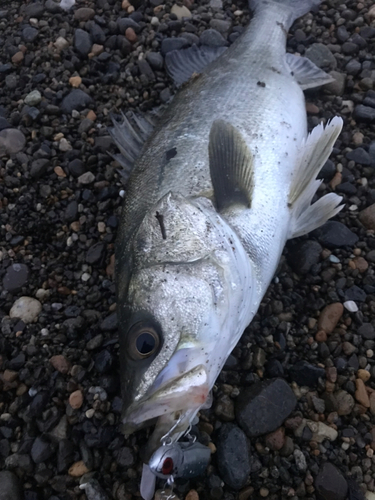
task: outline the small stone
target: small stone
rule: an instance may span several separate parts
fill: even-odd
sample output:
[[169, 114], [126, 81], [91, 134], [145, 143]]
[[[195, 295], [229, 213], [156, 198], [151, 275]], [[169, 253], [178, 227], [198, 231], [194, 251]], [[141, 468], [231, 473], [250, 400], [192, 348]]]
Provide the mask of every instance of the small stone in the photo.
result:
[[64, 171], [60, 166], [56, 166], [54, 169], [55, 174], [59, 177], [66, 177], [66, 175]]
[[89, 472], [89, 470], [82, 459], [81, 461], [76, 462], [69, 468], [68, 473], [70, 476], [75, 477], [80, 477]]
[[83, 394], [81, 390], [76, 390], [78, 391], [74, 391], [69, 397], [69, 402], [70, 406], [74, 409], [80, 409], [83, 403]]
[[0, 131], [0, 157], [6, 155], [15, 154], [21, 151], [24, 147], [26, 143], [26, 139], [23, 133], [17, 129], [12, 128], [8, 128]]
[[320, 68], [332, 68], [332, 69], [336, 68], [337, 64], [336, 58], [334, 56], [327, 46], [321, 43], [313, 43], [305, 52], [305, 56], [309, 59]]
[[343, 224], [339, 222], [335, 221], [329, 221], [313, 232], [314, 235], [322, 245], [330, 249], [340, 247], [350, 246], [354, 246], [358, 240], [358, 236], [350, 230]]
[[375, 108], [368, 106], [367, 106], [360, 104], [355, 107], [353, 115], [356, 121], [367, 123], [371, 123], [371, 122], [375, 121]]
[[334, 81], [329, 83], [323, 87], [333, 94], [337, 96], [341, 96], [344, 94], [346, 82], [346, 75], [345, 73], [341, 73], [337, 71], [332, 71], [328, 74], [335, 79], [334, 80]]
[[227, 45], [227, 42], [220, 32], [216, 30], [212, 29], [208, 29], [204, 31], [203, 32], [200, 37], [200, 44], [205, 45], [213, 47], [223, 47]]
[[350, 312], [354, 313], [358, 311], [358, 307], [354, 301], [345, 301], [343, 304], [345, 308], [346, 309]]
[[77, 88], [81, 85], [82, 81], [82, 78], [79, 76], [72, 76], [71, 78], [70, 76], [69, 82], [72, 87]]
[[83, 21], [87, 21], [93, 19], [95, 15], [95, 10], [87, 7], [82, 7], [78, 9], [77, 9], [74, 14], [74, 19], [80, 22]]
[[325, 377], [325, 371], [323, 368], [312, 365], [305, 361], [299, 361], [290, 368], [290, 375], [292, 380], [296, 382], [300, 386], [304, 386], [313, 387], [318, 384], [320, 378]]
[[31, 43], [38, 37], [38, 33], [39, 33], [37, 29], [33, 27], [29, 26], [28, 26], [24, 28], [22, 32], [22, 39], [27, 43]]
[[69, 361], [62, 355], [55, 355], [50, 358], [50, 362], [54, 369], [63, 374], [67, 374], [69, 371], [71, 366]]
[[367, 296], [366, 292], [362, 289], [355, 285], [353, 285], [345, 291], [345, 300], [351, 300], [357, 302], [363, 302], [365, 301]]
[[366, 387], [363, 380], [359, 378], [357, 379], [356, 380], [356, 384], [355, 399], [361, 404], [365, 407], [368, 408], [370, 407], [370, 403], [368, 393], [367, 395]]
[[234, 404], [232, 399], [228, 396], [224, 394], [218, 398], [215, 407], [215, 415], [222, 421], [228, 422], [233, 421], [235, 417], [234, 410]]
[[360, 132], [355, 132], [352, 137], [352, 140], [354, 144], [358, 145], [363, 144], [364, 135]]
[[156, 52], [149, 52], [146, 56], [146, 58], [149, 64], [153, 70], [160, 70], [162, 69], [164, 65], [164, 61], [163, 57], [160, 53]]
[[72, 150], [72, 146], [71, 145], [67, 140], [67, 139], [63, 137], [63, 138], [60, 139], [59, 144], [59, 150], [63, 152], [66, 152]]
[[25, 324], [31, 323], [36, 321], [42, 309], [41, 303], [36, 299], [27, 296], [23, 296], [16, 300], [13, 305], [10, 311], [9, 316], [12, 318], [18, 318], [22, 320]]
[[222, 424], [217, 441], [217, 462], [220, 474], [223, 479], [228, 486], [236, 490], [241, 489], [246, 483], [250, 472], [249, 449], [247, 439], [244, 433], [240, 428], [233, 424]]
[[17, 476], [17, 475], [10, 471], [2, 470], [0, 473], [0, 500], [24, 500], [24, 496], [20, 481]]
[[79, 28], [75, 30], [74, 37], [74, 46], [77, 52], [83, 57], [87, 56], [90, 53], [92, 45], [92, 42], [90, 34], [84, 30], [83, 30]]
[[320, 110], [318, 106], [317, 107], [314, 103], [308, 102], [306, 102], [306, 112], [310, 114], [315, 115], [319, 114]]
[[64, 113], [71, 114], [74, 109], [78, 111], [84, 108], [89, 106], [93, 101], [91, 97], [83, 91], [79, 89], [74, 89], [62, 100], [61, 108]]
[[340, 390], [329, 395], [325, 394], [323, 398], [326, 404], [326, 409], [329, 411], [336, 411], [340, 417], [341, 416], [349, 415], [352, 411], [354, 407], [355, 403], [354, 398], [348, 392], [343, 390]]
[[5, 275], [3, 279], [3, 285], [4, 289], [12, 293], [17, 292], [24, 286], [25, 286], [28, 280], [29, 274], [29, 270], [28, 266], [24, 264], [20, 264], [16, 263], [17, 264], [13, 264], [7, 268]]
[[375, 230], [375, 204], [373, 204], [368, 207], [360, 212], [358, 217], [362, 224], [368, 229], [370, 229]]
[[347, 481], [341, 473], [335, 466], [328, 462], [325, 462], [322, 466], [317, 475], [315, 479], [315, 486], [316, 490], [322, 498], [324, 500], [345, 500], [347, 496], [348, 488]]
[[269, 490], [267, 488], [263, 487], [261, 487], [259, 491], [260, 496], [263, 498], [264, 498], [268, 497], [269, 493]]
[[23, 61], [24, 57], [24, 53], [22, 51], [18, 51], [13, 55], [11, 59], [13, 63], [17, 65], [21, 63]]
[[318, 328], [324, 330], [328, 334], [332, 333], [336, 326], [342, 316], [344, 309], [342, 304], [337, 302], [326, 306], [320, 314], [318, 321]]
[[99, 44], [94, 43], [91, 49], [91, 51], [89, 55], [89, 57], [95, 57], [101, 54], [104, 50], [104, 46]]
[[293, 410], [296, 404], [296, 399], [289, 385], [282, 379], [279, 378], [255, 383], [250, 387], [241, 392], [236, 399], [235, 410], [237, 420], [240, 425], [245, 431], [249, 437], [256, 437], [260, 435], [269, 433], [277, 429], [289, 415]]
[[297, 468], [300, 471], [306, 471], [307, 467], [307, 464], [305, 456], [301, 450], [297, 449], [295, 449], [293, 455], [294, 453], [294, 457]]
[[43, 437], [37, 437], [34, 441], [31, 450], [31, 456], [35, 464], [39, 464], [44, 462], [51, 458], [55, 451], [55, 447], [48, 441]]
[[312, 240], [308, 240], [306, 241], [300, 242], [291, 247], [288, 253], [287, 258], [289, 264], [296, 273], [306, 274], [310, 271], [311, 267], [319, 262], [322, 249], [321, 245], [317, 242]]
[[61, 51], [69, 47], [69, 42], [64, 38], [60, 36], [61, 37], [58, 37], [54, 43], [54, 47], [55, 46], [57, 50]]
[[183, 5], [181, 6], [174, 4], [171, 9], [171, 13], [176, 15], [176, 17], [180, 20], [184, 18], [191, 18], [192, 15], [189, 9]]
[[330, 441], [335, 441], [338, 436], [337, 430], [329, 426], [322, 422], [314, 422], [306, 419], [307, 426], [312, 432], [312, 440], [320, 443], [327, 439]]
[[363, 323], [362, 325], [358, 327], [357, 333], [363, 338], [366, 340], [374, 340], [375, 338], [375, 330], [372, 324], [370, 323]]
[[363, 382], [367, 382], [371, 377], [371, 373], [368, 371], [364, 369], [359, 369], [357, 373], [358, 378], [362, 380]]
[[24, 101], [25, 103], [26, 104], [30, 106], [36, 106], [42, 101], [42, 97], [41, 93], [37, 90], [33, 90], [26, 96]]
[[355, 264], [356, 269], [358, 269], [360, 273], [364, 273], [368, 269], [369, 265], [367, 261], [362, 257], [357, 257], [353, 259], [353, 263]]
[[79, 183], [85, 185], [90, 184], [95, 181], [95, 176], [92, 172], [88, 171], [79, 176], [78, 179], [77, 179]]
[[186, 494], [185, 500], [199, 500], [199, 495], [197, 491], [193, 489]]
[[135, 43], [137, 40], [137, 36], [133, 28], [132, 27], [128, 27], [125, 32], [125, 35], [126, 39], [130, 41], [131, 43]]
[[162, 40], [161, 47], [161, 53], [164, 57], [168, 52], [170, 52], [174, 50], [179, 50], [185, 48], [189, 46], [189, 42], [185, 39], [180, 37], [178, 38], [165, 38]]
[[267, 447], [274, 451], [279, 451], [284, 446], [285, 442], [285, 429], [282, 427], [278, 428], [278, 429], [271, 433], [266, 435], [265, 438], [265, 443]]

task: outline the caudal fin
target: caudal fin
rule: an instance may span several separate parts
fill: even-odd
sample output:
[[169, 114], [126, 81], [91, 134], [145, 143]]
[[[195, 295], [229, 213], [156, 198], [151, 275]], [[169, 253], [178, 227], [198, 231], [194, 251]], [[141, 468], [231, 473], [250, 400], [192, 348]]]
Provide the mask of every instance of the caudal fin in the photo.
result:
[[270, 4], [279, 4], [281, 8], [284, 7], [290, 10], [291, 16], [294, 20], [304, 15], [320, 5], [321, 0], [249, 0], [249, 5], [251, 10], [256, 11], [259, 9], [265, 8], [265, 9], [269, 8]]

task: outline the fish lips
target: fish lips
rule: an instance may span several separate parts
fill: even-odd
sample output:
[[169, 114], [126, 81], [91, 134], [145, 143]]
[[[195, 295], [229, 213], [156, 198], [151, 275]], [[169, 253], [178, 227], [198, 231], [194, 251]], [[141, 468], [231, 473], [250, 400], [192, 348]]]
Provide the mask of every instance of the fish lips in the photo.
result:
[[[122, 431], [126, 436], [144, 427], [148, 427], [154, 423], [156, 418], [177, 412], [186, 412], [187, 410], [198, 409], [204, 404], [209, 394], [208, 374], [206, 368], [202, 365], [198, 365], [185, 373], [168, 381], [162, 386], [148, 394], [138, 401], [125, 408], [122, 415]], [[188, 421], [185, 428], [189, 425]]]

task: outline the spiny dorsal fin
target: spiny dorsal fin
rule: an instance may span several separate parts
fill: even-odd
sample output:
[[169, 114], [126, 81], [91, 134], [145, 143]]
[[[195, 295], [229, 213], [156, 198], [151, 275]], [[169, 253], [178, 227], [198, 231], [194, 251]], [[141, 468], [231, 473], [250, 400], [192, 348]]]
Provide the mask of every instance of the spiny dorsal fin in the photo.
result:
[[324, 128], [322, 124], [315, 127], [301, 146], [299, 153], [299, 157], [296, 163], [296, 169], [291, 187], [288, 201], [292, 211], [291, 225], [288, 238], [293, 238], [307, 233], [317, 228], [339, 212], [343, 206], [338, 206], [343, 198], [333, 193], [327, 194], [311, 206], [312, 199], [321, 183], [316, 177], [331, 153], [334, 144], [341, 130], [343, 122], [340, 117], [335, 117]]
[[302, 89], [304, 90], [328, 84], [336, 80], [331, 76], [318, 67], [310, 60], [308, 58], [287, 53], [286, 56], [286, 61], [293, 76]]
[[249, 150], [240, 132], [233, 125], [220, 119], [213, 122], [210, 133], [209, 140], [209, 159], [211, 180], [213, 185], [215, 199], [218, 210], [221, 211], [230, 206], [236, 204], [241, 204], [250, 207], [251, 203], [253, 188], [253, 155]]
[[171, 76], [177, 86], [180, 86], [185, 83], [195, 74], [200, 74], [206, 66], [215, 60], [225, 51], [227, 47], [214, 47], [202, 45], [198, 48], [195, 44], [187, 49], [176, 50], [166, 53], [165, 62], [168, 74]]

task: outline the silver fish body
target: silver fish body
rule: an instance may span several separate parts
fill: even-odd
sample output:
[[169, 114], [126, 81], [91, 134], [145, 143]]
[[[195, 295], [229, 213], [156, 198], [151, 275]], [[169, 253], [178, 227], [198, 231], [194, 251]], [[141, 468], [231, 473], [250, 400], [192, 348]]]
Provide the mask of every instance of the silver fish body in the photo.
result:
[[143, 149], [128, 183], [116, 251], [116, 267], [124, 407], [123, 422], [128, 433], [159, 418], [152, 448], [156, 449], [159, 438], [177, 422], [171, 437], [176, 440], [187, 427], [204, 403], [226, 359], [256, 312], [276, 269], [286, 240], [315, 228], [337, 213], [340, 196], [327, 195], [314, 205], [310, 204], [319, 184], [315, 176], [328, 157], [341, 127], [341, 119], [335, 119], [325, 128], [319, 127], [308, 137], [304, 94], [287, 62], [285, 50], [287, 32], [294, 19], [308, 11], [315, 2], [311, 0], [253, 0], [254, 18], [243, 34], [229, 49], [178, 92]]

